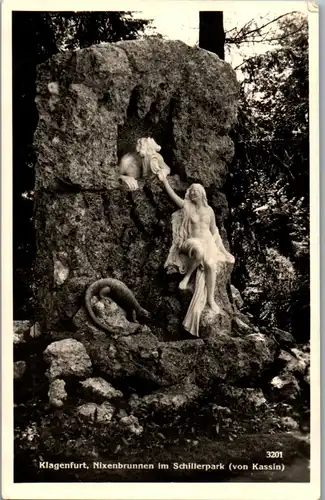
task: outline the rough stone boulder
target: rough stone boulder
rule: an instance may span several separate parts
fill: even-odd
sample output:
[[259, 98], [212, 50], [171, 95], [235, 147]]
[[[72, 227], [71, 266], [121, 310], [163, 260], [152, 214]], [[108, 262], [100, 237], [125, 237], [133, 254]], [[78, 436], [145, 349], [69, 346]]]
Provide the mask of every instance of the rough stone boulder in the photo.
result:
[[54, 379], [50, 384], [48, 394], [49, 399], [49, 403], [53, 406], [59, 408], [63, 406], [64, 404], [65, 399], [66, 401], [68, 395], [65, 389], [65, 381], [60, 379]]
[[165, 419], [169, 418], [174, 418], [194, 404], [197, 404], [204, 392], [194, 384], [188, 380], [184, 383], [172, 386], [167, 389], [154, 392], [141, 398], [130, 398], [130, 406], [133, 414], [144, 418], [148, 417], [150, 418], [159, 417]]
[[111, 400], [124, 397], [121, 391], [117, 390], [109, 383], [101, 377], [93, 377], [80, 382], [86, 395], [88, 395], [96, 400], [102, 402], [106, 400]]
[[277, 361], [282, 361], [282, 368], [278, 374], [270, 381], [269, 393], [268, 395], [270, 399], [277, 401], [287, 401], [292, 403], [299, 401], [299, 398], [309, 398], [309, 384], [310, 354], [308, 345], [303, 348], [305, 349], [293, 348], [291, 349], [291, 353], [281, 350], [277, 359]]
[[28, 333], [31, 326], [31, 322], [27, 320], [21, 320], [17, 321], [13, 321], [13, 343], [14, 345], [18, 345], [26, 342], [26, 337]]
[[92, 371], [92, 364], [84, 346], [80, 342], [70, 338], [51, 343], [46, 349], [43, 354], [44, 358], [44, 361], [50, 365], [46, 372], [47, 377], [52, 381], [57, 378], [73, 376], [83, 378], [90, 375]]
[[216, 401], [220, 404], [225, 405], [225, 407], [230, 407], [232, 412], [249, 413], [253, 413], [257, 410], [262, 406], [266, 405], [266, 399], [263, 392], [261, 388], [249, 388], [237, 387], [224, 384], [220, 384], [217, 389], [217, 393], [215, 396]]
[[140, 425], [139, 422], [138, 418], [133, 415], [128, 416], [126, 415], [121, 418], [119, 422], [121, 430], [128, 435], [139, 436], [143, 433], [143, 426]]
[[[221, 191], [234, 150], [228, 134], [236, 120], [238, 92], [239, 88], [233, 69], [212, 53], [174, 41], [154, 40], [138, 40], [97, 46], [57, 55], [38, 67], [37, 94], [36, 98], [39, 120], [35, 136], [37, 155], [36, 182], [36, 231], [39, 236], [36, 267], [40, 278], [37, 318], [45, 330], [68, 330], [73, 318], [82, 305], [86, 288], [91, 281], [101, 277], [111, 276], [122, 280], [134, 293], [141, 305], [151, 312], [154, 319], [150, 327], [161, 340], [178, 340], [183, 337], [181, 324], [189, 302], [178, 291], [179, 276], [168, 276], [163, 267], [172, 241], [171, 216], [175, 208], [157, 179], [142, 179], [136, 192], [126, 192], [118, 182], [118, 162], [122, 155], [134, 149], [139, 137], [153, 137], [162, 148], [161, 153], [171, 170], [170, 183], [182, 197], [191, 182], [200, 182], [206, 189], [209, 202], [215, 212], [218, 225], [226, 247], [228, 239], [223, 225], [228, 215], [227, 199]], [[232, 266], [227, 266], [218, 277], [219, 305], [231, 315], [232, 305], [229, 285]], [[231, 321], [222, 327], [229, 332]]]
[[299, 383], [292, 373], [285, 372], [276, 376], [271, 380], [269, 394], [269, 399], [276, 401], [280, 401], [295, 402], [300, 395], [301, 390], [300, 389]]
[[126, 379], [132, 379], [132, 383], [142, 390], [152, 390], [176, 384], [184, 379], [195, 370], [204, 343], [201, 339], [197, 340], [187, 340], [175, 342], [159, 342], [156, 336], [150, 332], [146, 332], [119, 338], [114, 341], [110, 338], [94, 340], [87, 345], [88, 352], [92, 360], [93, 365], [96, 370], [111, 379], [126, 383]]
[[277, 346], [275, 342], [267, 336], [260, 334], [250, 334], [243, 337], [232, 337], [224, 333], [221, 333], [213, 339], [206, 341], [198, 359], [196, 370], [197, 374], [197, 383], [201, 386], [208, 386], [215, 381], [225, 381], [229, 384], [237, 384], [243, 386], [245, 382], [250, 386], [254, 387], [263, 376], [264, 372], [269, 369], [275, 359]]
[[[288, 332], [282, 330], [274, 327], [270, 329], [265, 329], [267, 332], [272, 333], [279, 344], [281, 348], [288, 349], [296, 347], [296, 342], [293, 336]], [[263, 326], [262, 328], [262, 332], [264, 330]]]
[[247, 381], [250, 386], [254, 387], [273, 363], [276, 357], [277, 343], [269, 337], [259, 334], [251, 334], [240, 337], [234, 337], [224, 333], [220, 333], [213, 339], [202, 339], [184, 340], [172, 342], [160, 342], [152, 332], [147, 331], [113, 339], [103, 332], [91, 338], [82, 335], [78, 332], [72, 333], [85, 345], [95, 371], [109, 380], [115, 380], [120, 384], [127, 384], [129, 380], [133, 387], [143, 393], [149, 392], [177, 385], [184, 382], [189, 378], [207, 393], [213, 383], [226, 381], [230, 384], [241, 385]]
[[103, 339], [90, 342], [88, 348], [88, 352], [97, 371], [111, 379], [116, 380], [123, 380], [130, 377], [136, 376], [143, 383], [161, 386], [161, 375], [156, 371], [160, 369], [158, 361], [159, 355], [157, 338], [151, 333], [144, 334], [140, 334], [118, 338], [115, 342], [108, 338], [105, 343]]
[[293, 359], [290, 360], [287, 366], [287, 370], [293, 373], [298, 376], [304, 376], [310, 367], [310, 353], [309, 346], [304, 346], [304, 349], [294, 348], [292, 349]]
[[104, 424], [109, 424], [112, 420], [115, 412], [115, 408], [110, 402], [104, 402], [100, 405], [93, 403], [86, 403], [76, 408], [76, 412], [82, 420], [84, 420]]

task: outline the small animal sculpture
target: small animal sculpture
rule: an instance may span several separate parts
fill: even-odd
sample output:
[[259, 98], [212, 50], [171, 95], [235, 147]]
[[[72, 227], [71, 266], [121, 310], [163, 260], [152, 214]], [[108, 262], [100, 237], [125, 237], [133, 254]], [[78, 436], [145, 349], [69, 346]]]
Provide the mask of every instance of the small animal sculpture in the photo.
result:
[[137, 179], [144, 178], [149, 178], [157, 174], [161, 171], [164, 171], [165, 175], [170, 175], [170, 168], [165, 163], [163, 158], [159, 153], [161, 147], [157, 144], [153, 138], [148, 137], [138, 139], [135, 152], [125, 154], [121, 159], [119, 164], [120, 176], [119, 178], [122, 183], [126, 184], [128, 190], [133, 191], [139, 188]]
[[124, 155], [121, 159], [119, 164], [120, 174], [119, 180], [127, 186], [128, 190], [133, 191], [138, 189], [138, 184], [137, 180], [144, 176], [143, 175], [142, 158], [138, 152], [132, 152]]
[[91, 300], [93, 296], [99, 296], [99, 298], [109, 297], [110, 298], [126, 311], [127, 315], [133, 322], [137, 323], [137, 317], [148, 318], [150, 317], [150, 313], [140, 306], [140, 305], [135, 298], [133, 293], [122, 281], [112, 278], [104, 278], [92, 283], [88, 288], [85, 295], [85, 302], [86, 308], [90, 316], [96, 325], [110, 333], [114, 333], [111, 329], [100, 320], [95, 314], [92, 307]]

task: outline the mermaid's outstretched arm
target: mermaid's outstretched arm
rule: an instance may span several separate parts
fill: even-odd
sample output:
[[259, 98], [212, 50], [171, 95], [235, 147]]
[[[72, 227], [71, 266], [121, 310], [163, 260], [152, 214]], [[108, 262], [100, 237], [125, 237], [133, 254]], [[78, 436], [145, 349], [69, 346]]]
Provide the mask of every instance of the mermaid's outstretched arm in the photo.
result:
[[184, 204], [184, 200], [177, 195], [168, 182], [165, 172], [161, 170], [158, 174], [159, 179], [163, 184], [166, 190], [166, 191], [172, 200], [179, 208], [183, 208]]

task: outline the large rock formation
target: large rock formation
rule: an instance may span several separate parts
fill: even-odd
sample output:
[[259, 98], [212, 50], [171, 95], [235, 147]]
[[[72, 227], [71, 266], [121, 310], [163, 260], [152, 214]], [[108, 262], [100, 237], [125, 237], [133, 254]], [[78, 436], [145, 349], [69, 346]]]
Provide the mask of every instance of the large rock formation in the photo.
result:
[[[69, 324], [81, 305], [85, 288], [93, 279], [110, 275], [121, 279], [131, 288], [142, 305], [153, 313], [155, 333], [163, 340], [180, 338], [181, 325], [190, 297], [180, 295], [177, 288], [179, 276], [167, 276], [163, 268], [171, 242], [171, 215], [175, 208], [156, 179], [147, 182], [136, 192], [128, 193], [119, 186], [117, 163], [122, 154], [134, 149], [138, 137], [152, 136], [162, 147], [162, 155], [171, 169], [171, 183], [181, 196], [191, 182], [200, 182], [207, 190], [209, 202], [214, 209], [223, 240], [228, 244], [224, 225], [228, 212], [226, 197], [219, 191], [225, 181], [228, 165], [233, 155], [233, 143], [227, 135], [236, 120], [238, 87], [233, 69], [213, 54], [198, 48], [192, 48], [180, 42], [156, 40], [142, 40], [96, 46], [71, 53], [57, 55], [39, 67], [36, 98], [39, 118], [35, 139], [38, 155], [36, 174], [36, 227], [38, 239], [37, 268], [40, 278], [38, 319], [46, 329], [61, 329]], [[225, 265], [218, 282], [218, 300], [226, 310], [231, 310], [227, 288], [230, 278], [231, 266]], [[231, 320], [224, 326], [229, 333]]]

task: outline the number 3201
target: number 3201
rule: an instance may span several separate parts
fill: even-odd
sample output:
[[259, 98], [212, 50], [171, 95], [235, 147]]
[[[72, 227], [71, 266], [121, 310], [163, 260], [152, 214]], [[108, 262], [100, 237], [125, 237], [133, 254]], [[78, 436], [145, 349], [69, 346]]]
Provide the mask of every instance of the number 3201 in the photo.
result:
[[281, 451], [266, 451], [266, 458], [283, 458], [283, 452]]

